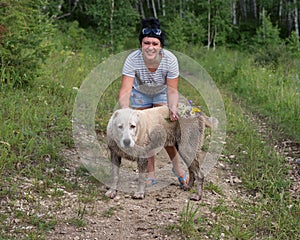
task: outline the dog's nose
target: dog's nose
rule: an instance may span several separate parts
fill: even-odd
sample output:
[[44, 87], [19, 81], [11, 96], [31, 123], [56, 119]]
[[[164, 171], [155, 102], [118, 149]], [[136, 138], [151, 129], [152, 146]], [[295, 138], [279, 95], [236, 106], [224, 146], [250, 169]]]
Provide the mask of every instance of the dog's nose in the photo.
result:
[[124, 146], [127, 147], [129, 146], [131, 141], [129, 140], [131, 139], [124, 139], [123, 142]]

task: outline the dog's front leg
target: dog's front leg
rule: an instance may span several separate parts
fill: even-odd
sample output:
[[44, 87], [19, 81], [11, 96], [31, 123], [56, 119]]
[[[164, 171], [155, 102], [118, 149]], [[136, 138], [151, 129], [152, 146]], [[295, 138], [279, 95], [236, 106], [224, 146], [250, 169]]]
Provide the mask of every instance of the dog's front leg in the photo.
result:
[[111, 150], [111, 154], [112, 168], [112, 183], [110, 189], [104, 194], [108, 197], [112, 199], [117, 195], [117, 190], [119, 179], [119, 170], [121, 162], [121, 157], [117, 155], [114, 151]]
[[133, 198], [136, 199], [142, 199], [146, 196], [145, 195], [146, 179], [147, 167], [148, 160], [144, 158], [140, 158], [138, 161], [138, 167], [139, 173], [138, 186], [137, 191], [134, 193]]

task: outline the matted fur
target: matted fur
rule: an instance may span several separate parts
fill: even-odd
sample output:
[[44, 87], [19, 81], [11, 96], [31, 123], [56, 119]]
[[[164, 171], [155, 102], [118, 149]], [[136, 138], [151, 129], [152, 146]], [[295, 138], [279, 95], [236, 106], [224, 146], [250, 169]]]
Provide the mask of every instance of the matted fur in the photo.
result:
[[184, 161], [188, 167], [190, 179], [188, 185], [182, 186], [186, 190], [190, 189], [196, 180], [197, 186], [197, 194], [191, 197], [195, 200], [200, 200], [202, 193], [204, 176], [200, 169], [199, 159], [204, 136], [205, 126], [212, 127], [214, 120], [208, 117], [203, 113], [197, 117], [192, 119], [183, 119], [171, 122], [169, 119], [169, 111], [167, 106], [162, 106], [143, 110], [134, 110], [130, 108], [120, 109], [114, 112], [109, 121], [107, 128], [107, 143], [111, 153], [112, 169], [112, 185], [105, 195], [111, 198], [115, 197], [117, 193], [119, 177], [119, 169], [121, 162], [121, 158], [125, 158], [129, 160], [136, 161], [138, 166], [139, 174], [138, 188], [133, 197], [141, 199], [145, 197], [145, 193], [147, 166], [147, 158], [151, 155], [158, 151], [163, 147], [170, 146], [175, 146]]

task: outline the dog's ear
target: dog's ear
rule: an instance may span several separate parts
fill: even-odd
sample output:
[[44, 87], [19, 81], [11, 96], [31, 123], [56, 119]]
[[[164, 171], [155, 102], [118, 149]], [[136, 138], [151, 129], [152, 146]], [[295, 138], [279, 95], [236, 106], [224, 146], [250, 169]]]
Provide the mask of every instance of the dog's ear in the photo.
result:
[[115, 111], [112, 116], [112, 121], [114, 122], [117, 117], [118, 117], [119, 113], [119, 111]]
[[114, 114], [113, 118], [115, 119], [119, 114], [119, 112], [117, 110]]

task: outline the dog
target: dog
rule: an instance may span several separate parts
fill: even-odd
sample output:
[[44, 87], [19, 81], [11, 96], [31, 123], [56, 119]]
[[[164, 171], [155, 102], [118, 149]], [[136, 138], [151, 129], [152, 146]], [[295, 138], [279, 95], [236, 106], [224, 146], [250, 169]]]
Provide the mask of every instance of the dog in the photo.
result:
[[191, 199], [199, 201], [202, 196], [203, 185], [204, 181], [204, 175], [200, 169], [199, 158], [204, 137], [204, 131], [206, 126], [213, 128], [215, 120], [206, 116], [203, 112], [198, 116], [192, 119], [184, 119], [176, 121], [170, 121], [169, 116], [169, 110], [167, 105], [143, 110], [136, 110], [129, 108], [120, 109], [115, 111], [108, 122], [107, 131], [107, 143], [110, 151], [112, 164], [112, 185], [105, 195], [113, 199], [117, 194], [119, 175], [119, 170], [122, 157], [137, 162], [139, 174], [137, 191], [134, 193], [133, 198], [142, 200], [145, 196], [147, 165], [149, 155], [159, 152], [163, 147], [170, 146], [175, 146], [178, 152], [188, 167], [189, 173], [189, 183], [183, 186], [184, 191], [192, 188], [195, 181], [197, 185], [196, 195], [192, 195]]

